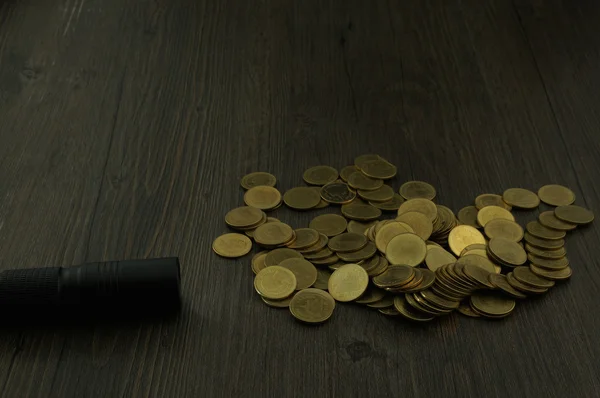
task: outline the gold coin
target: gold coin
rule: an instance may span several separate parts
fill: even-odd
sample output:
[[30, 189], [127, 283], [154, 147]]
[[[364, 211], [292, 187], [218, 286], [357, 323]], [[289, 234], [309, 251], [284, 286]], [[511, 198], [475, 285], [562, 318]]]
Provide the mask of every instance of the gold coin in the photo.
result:
[[259, 295], [272, 300], [279, 300], [284, 299], [291, 295], [296, 288], [296, 279], [293, 273], [287, 269], [277, 266], [270, 266], [260, 271], [256, 276], [254, 280], [254, 286]]
[[552, 206], [564, 206], [572, 204], [575, 200], [575, 194], [569, 189], [563, 186], [559, 185], [546, 185], [539, 189], [538, 195], [542, 202]]
[[243, 256], [250, 252], [252, 248], [252, 242], [247, 236], [236, 233], [228, 233], [218, 237], [213, 243], [212, 247], [214, 252], [220, 256], [228, 258], [235, 258]]
[[543, 239], [552, 240], [556, 240], [563, 239], [567, 234], [563, 231], [555, 230], [544, 226], [537, 221], [530, 221], [526, 226], [527, 232], [535, 237]]
[[455, 262], [458, 264], [465, 264], [463, 265], [471, 264], [479, 267], [489, 273], [496, 273], [496, 269], [494, 264], [488, 259], [484, 257], [478, 255], [472, 254], [468, 254], [460, 258]]
[[309, 228], [302, 228], [294, 230], [296, 235], [296, 239], [290, 246], [289, 244], [287, 248], [299, 250], [308, 248], [313, 245], [319, 242], [320, 237], [319, 232], [313, 229]]
[[368, 239], [364, 234], [352, 233], [343, 233], [331, 238], [328, 243], [329, 249], [336, 252], [351, 252], [359, 250], [363, 248], [367, 245]]
[[521, 282], [515, 278], [512, 272], [506, 275], [507, 280], [509, 284], [517, 290], [525, 294], [541, 294], [547, 292], [549, 288], [536, 288]]
[[376, 235], [375, 241], [377, 248], [381, 253], [385, 254], [387, 246], [392, 239], [396, 236], [401, 234], [413, 232], [404, 226], [403, 223], [397, 222], [391, 222], [384, 224]]
[[397, 172], [397, 167], [382, 159], [369, 161], [362, 163], [358, 166], [363, 173], [368, 176], [373, 178], [385, 180], [393, 178]]
[[387, 316], [393, 317], [402, 315], [392, 306], [393, 307], [385, 308], [381, 308], [377, 311]]
[[297, 283], [296, 290], [301, 290], [306, 289], [310, 287], [316, 282], [317, 278], [317, 270], [313, 264], [308, 261], [304, 259], [296, 258], [289, 258], [279, 263], [279, 266], [287, 269], [291, 271], [295, 275]]
[[490, 272], [478, 265], [471, 263], [461, 264], [463, 272], [467, 277], [476, 282], [486, 287], [491, 288], [495, 287], [489, 282], [489, 275], [495, 272]]
[[563, 221], [559, 219], [555, 216], [554, 211], [541, 212], [538, 218], [539, 223], [546, 227], [557, 230], [567, 231], [575, 229], [577, 225]]
[[326, 247], [328, 242], [328, 238], [326, 235], [319, 233], [319, 240], [315, 244], [304, 249], [298, 249], [298, 251], [304, 255], [318, 252], [319, 251]]
[[330, 256], [322, 259], [314, 260], [310, 260], [314, 265], [325, 266], [333, 265], [339, 262], [340, 258], [335, 254], [334, 254]]
[[353, 252], [349, 252], [345, 253], [339, 252], [337, 254], [340, 259], [347, 262], [355, 262], [370, 258], [376, 253], [377, 249], [374, 243], [369, 241], [365, 247], [357, 251]]
[[386, 248], [386, 257], [390, 264], [395, 265], [407, 265], [415, 267], [422, 263], [425, 259], [427, 252], [425, 241], [415, 234], [406, 233], [398, 235], [391, 239]]
[[244, 195], [244, 201], [246, 205], [257, 208], [263, 210], [269, 210], [274, 208], [279, 205], [282, 199], [279, 191], [275, 188], [268, 186], [258, 186], [249, 189]]
[[381, 216], [381, 210], [369, 205], [361, 203], [354, 202], [349, 204], [341, 206], [341, 211], [344, 216], [352, 220], [361, 221], [373, 221]]
[[436, 191], [434, 187], [426, 182], [420, 181], [410, 181], [405, 183], [400, 187], [399, 192], [402, 197], [408, 200], [410, 199], [421, 198], [432, 200], [436, 197]]
[[432, 321], [434, 317], [428, 314], [418, 311], [408, 304], [405, 298], [397, 295], [394, 299], [394, 308], [404, 317], [410, 320], [422, 322]]
[[274, 187], [276, 184], [276, 178], [272, 174], [264, 172], [254, 172], [244, 176], [241, 180], [241, 186], [247, 190], [257, 186], [267, 186]]
[[388, 201], [382, 202], [369, 201], [369, 204], [381, 210], [386, 211], [397, 211], [401, 205], [405, 200], [398, 194], [394, 194], [392, 199]]
[[342, 302], [347, 302], [355, 300], [361, 296], [366, 290], [369, 282], [369, 278], [367, 272], [363, 268], [356, 264], [347, 264], [334, 271], [330, 278], [328, 284], [328, 289], [332, 297], [336, 300]]
[[338, 172], [335, 168], [328, 166], [316, 166], [310, 168], [304, 172], [303, 177], [304, 181], [308, 184], [322, 186], [334, 182], [338, 177]]
[[531, 271], [535, 274], [539, 276], [547, 279], [556, 281], [559, 280], [564, 280], [569, 278], [572, 274], [572, 269], [568, 266], [560, 270], [553, 271], [544, 269], [536, 266], [532, 264], [529, 265]]
[[327, 267], [332, 271], [334, 271], [347, 264], [344, 262], [338, 262], [338, 263], [330, 265]]
[[383, 180], [377, 179], [372, 178], [367, 176], [360, 171], [357, 171], [348, 176], [348, 183], [353, 189], [357, 190], [361, 189], [362, 190], [374, 190], [380, 188], [383, 184]]
[[514, 268], [513, 273], [514, 278], [521, 282], [521, 283], [541, 289], [546, 288], [550, 288], [554, 286], [555, 282], [551, 280], [546, 279], [535, 274], [531, 271], [529, 267], [524, 266]]
[[252, 270], [254, 274], [258, 274], [262, 269], [266, 268], [266, 262], [265, 264], [266, 255], [270, 252], [266, 251], [262, 251], [253, 256], [251, 263]]
[[352, 220], [348, 222], [347, 231], [349, 232], [356, 233], [360, 233], [364, 234], [368, 229], [369, 228], [374, 225], [378, 221], [374, 221], [366, 222], [366, 223], [353, 220]]
[[565, 257], [567, 253], [565, 248], [563, 247], [556, 249], [551, 250], [539, 249], [526, 243], [525, 248], [527, 252], [541, 258], [550, 259], [559, 259]]
[[351, 165], [343, 168], [340, 172], [340, 177], [343, 181], [348, 182], [349, 176], [353, 173], [359, 171], [359, 170], [356, 166], [352, 165]]
[[269, 252], [265, 258], [265, 263], [267, 267], [275, 266], [280, 264], [283, 261], [290, 258], [303, 258], [302, 254], [301, 254], [296, 251], [292, 249], [286, 248], [279, 248]]
[[[329, 203], [324, 200], [321, 197], [321, 199], [319, 202], [313, 209], [321, 209], [329, 206]], [[310, 188], [316, 191], [320, 197], [321, 195], [321, 186], [311, 186]]]
[[503, 199], [505, 203], [516, 208], [525, 209], [533, 209], [538, 207], [540, 203], [540, 199], [535, 193], [525, 189], [521, 188], [511, 188], [504, 191], [503, 195]]
[[438, 209], [436, 205], [431, 201], [427, 199], [417, 198], [408, 200], [401, 205], [398, 211], [398, 216], [408, 212], [412, 212], [414, 211], [422, 213], [427, 216], [430, 221], [434, 222], [438, 216]]
[[459, 225], [452, 229], [449, 235], [448, 240], [449, 246], [453, 253], [457, 256], [468, 246], [474, 244], [485, 244], [486, 242], [485, 238], [478, 230], [473, 227], [466, 225]]
[[426, 290], [419, 292], [422, 298], [434, 305], [443, 309], [451, 310], [459, 308], [459, 302], [453, 300], [449, 300], [438, 295], [431, 290]]
[[319, 289], [310, 288], [298, 292], [290, 302], [290, 312], [295, 318], [302, 322], [313, 324], [323, 323], [331, 317], [335, 308], [335, 301], [329, 293]]
[[278, 308], [288, 308], [292, 299], [293, 299], [294, 295], [292, 293], [292, 295], [282, 300], [272, 300], [261, 296], [262, 301], [266, 304], [271, 307]]
[[394, 297], [390, 295], [386, 295], [382, 300], [372, 303], [367, 304], [367, 307], [377, 309], [384, 309], [393, 308], [393, 301]]
[[320, 203], [321, 199], [319, 190], [316, 190], [310, 187], [297, 187], [289, 190], [284, 194], [283, 199], [284, 203], [289, 207], [293, 209], [300, 210], [306, 210], [314, 208]]
[[534, 255], [530, 253], [528, 255], [528, 259], [531, 263], [540, 268], [546, 269], [552, 271], [560, 270], [565, 268], [569, 265], [569, 261], [566, 256], [562, 258], [558, 259], [545, 259]]
[[252, 207], [246, 206], [242, 206], [234, 209], [228, 212], [225, 217], [225, 221], [230, 227], [238, 229], [241, 228], [245, 228], [259, 224], [265, 215], [265, 223], [266, 221], [266, 216], [262, 210]]
[[396, 221], [403, 222], [411, 226], [415, 234], [419, 236], [421, 239], [426, 240], [430, 237], [433, 231], [433, 225], [430, 219], [424, 214], [415, 211], [404, 213], [396, 217]]
[[501, 238], [492, 238], [488, 244], [488, 251], [504, 263], [513, 266], [523, 265], [527, 260], [527, 254], [521, 245], [513, 241]]
[[379, 188], [374, 190], [369, 191], [360, 189], [358, 191], [358, 195], [363, 199], [367, 201], [378, 202], [386, 202], [392, 200], [395, 194], [392, 188], [388, 185], [383, 185]]
[[336, 214], [325, 214], [316, 217], [310, 222], [309, 227], [316, 230], [320, 233], [324, 234], [328, 237], [332, 237], [338, 235], [342, 233], [346, 230], [347, 226], [347, 222], [344, 217]]
[[482, 316], [478, 314], [480, 313], [475, 312], [468, 301], [470, 300], [466, 300], [462, 302], [461, 302], [458, 308], [457, 307], [458, 312], [466, 316], [473, 318], [479, 318]]
[[513, 221], [502, 219], [493, 219], [486, 224], [484, 230], [486, 236], [490, 239], [497, 237], [506, 238], [504, 239], [512, 240], [516, 242], [520, 242], [523, 238], [524, 233], [523, 229], [520, 225]]
[[418, 302], [421, 306], [426, 308], [431, 311], [435, 312], [439, 316], [443, 315], [450, 314], [453, 310], [444, 309], [433, 304], [426, 300], [420, 295], [420, 290], [419, 292], [415, 292], [411, 295], [413, 299], [414, 300]]
[[514, 299], [494, 293], [476, 293], [470, 297], [470, 303], [477, 311], [486, 315], [499, 316], [503, 316], [509, 314], [514, 310], [516, 303]]
[[381, 156], [374, 154], [367, 154], [359, 156], [354, 160], [355, 166], [359, 169], [361, 169], [364, 164], [368, 162], [373, 161], [386, 160], [381, 157]]
[[323, 290], [327, 290], [328, 288], [328, 281], [330, 277], [331, 273], [329, 271], [321, 269], [317, 269], [317, 279], [313, 285], [312, 287], [315, 288]]
[[327, 247], [315, 253], [308, 254], [304, 254], [305, 258], [308, 260], [317, 260], [324, 259], [331, 256], [335, 254]]
[[433, 285], [436, 279], [435, 273], [427, 269], [414, 269], [417, 270], [421, 273], [422, 277], [419, 282], [419, 283], [414, 286], [410, 288], [404, 289], [405, 293], [416, 293], [426, 289]]
[[555, 216], [560, 220], [573, 224], [581, 225], [591, 223], [594, 219], [594, 214], [589, 210], [579, 206], [573, 205], [569, 205], [565, 206], [561, 206], [557, 207], [554, 211]]
[[369, 271], [367, 271], [370, 277], [374, 277], [380, 275], [386, 271], [389, 267], [389, 263], [385, 257], [377, 256], [373, 256], [375, 257], [379, 257], [379, 260], [376, 267], [373, 269]]
[[289, 225], [279, 222], [274, 223], [266, 223], [256, 229], [254, 233], [254, 239], [259, 245], [270, 246], [277, 246], [289, 242], [293, 237], [293, 230]]
[[477, 222], [477, 215], [479, 210], [474, 206], [468, 206], [461, 209], [458, 213], [457, 217], [461, 224], [468, 225], [477, 228], [481, 228]]
[[465, 255], [472, 250], [482, 250], [480, 249], [486, 250], [487, 248], [487, 244], [473, 244], [466, 247], [463, 250], [460, 254], [461, 257]]
[[361, 297], [356, 300], [356, 303], [361, 304], [368, 304], [376, 302], [382, 300], [386, 296], [386, 292], [383, 290], [376, 287], [369, 287], [366, 291]]
[[506, 203], [500, 195], [494, 194], [483, 194], [478, 196], [475, 200], [475, 207], [480, 210], [485, 207], [490, 206], [496, 206], [501, 207], [507, 210], [511, 210], [511, 206]]
[[439, 316], [444, 314], [444, 313], [426, 306], [422, 305], [416, 300], [414, 294], [410, 294], [406, 293], [404, 297], [407, 304], [418, 312], [432, 316]]
[[551, 240], [538, 238], [534, 236], [527, 232], [523, 235], [525, 240], [530, 246], [545, 250], [552, 250], [559, 249], [564, 246], [564, 240], [562, 239]]
[[425, 259], [425, 263], [428, 269], [432, 271], [435, 271], [442, 266], [447, 264], [456, 262], [456, 258], [452, 254], [441, 247], [435, 246], [427, 246], [427, 254]]
[[352, 202], [356, 197], [356, 193], [350, 190], [347, 184], [339, 182], [335, 182], [326, 185], [321, 188], [320, 193], [321, 198], [325, 201], [332, 204], [346, 204]]
[[527, 296], [517, 290], [509, 284], [505, 275], [493, 274], [489, 274], [489, 281], [497, 288], [501, 290], [505, 293], [514, 298], [524, 299]]
[[499, 219], [503, 219], [515, 222], [514, 216], [507, 210], [498, 206], [494, 206], [490, 205], [485, 207], [480, 210], [477, 215], [477, 220], [479, 224], [483, 227], [492, 220]]
[[[246, 230], [245, 228], [243, 229], [246, 236], [251, 237], [249, 238], [254, 238], [254, 231], [255, 233], [256, 229], [257, 228], [264, 224], [265, 223], [261, 223], [255, 228], [254, 229]], [[272, 217], [267, 217], [266, 219], [266, 223], [281, 222], [277, 219]]]

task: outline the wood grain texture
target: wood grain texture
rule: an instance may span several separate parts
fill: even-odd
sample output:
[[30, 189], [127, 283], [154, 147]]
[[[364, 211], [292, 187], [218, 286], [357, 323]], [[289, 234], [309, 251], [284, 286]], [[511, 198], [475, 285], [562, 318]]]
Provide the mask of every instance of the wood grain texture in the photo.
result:
[[[519, 186], [532, 189], [553, 182], [571, 186], [580, 203], [600, 213], [600, 194], [595, 183], [600, 179], [599, 52], [600, 6], [593, 1], [526, 0], [318, 1], [63, 0], [58, 2], [0, 0], [0, 268], [66, 265], [99, 260], [179, 255], [182, 262], [184, 309], [176, 321], [36, 329], [2, 328], [0, 332], [0, 392], [2, 397], [76, 397], [389, 396], [532, 397], [597, 396], [600, 386], [600, 346], [596, 339], [600, 323], [599, 235], [595, 226], [579, 230], [568, 237], [567, 248], [575, 276], [542, 298], [525, 301], [509, 319], [495, 323], [453, 316], [425, 326], [395, 321], [360, 307], [339, 304], [331, 321], [321, 327], [302, 327], [285, 312], [267, 308], [253, 290], [249, 256], [235, 261], [218, 258], [210, 250], [213, 238], [226, 231], [223, 214], [243, 201], [238, 179], [249, 171], [266, 170], [278, 176], [281, 191], [301, 184], [302, 170], [321, 163], [341, 168], [361, 153], [379, 153], [399, 166], [394, 188], [411, 178], [429, 181], [438, 188], [439, 201], [457, 211], [479, 194]], [[306, 226], [316, 214], [339, 211], [334, 208], [298, 214], [282, 207], [272, 215], [296, 227]], [[516, 214], [521, 222], [536, 218], [538, 211]]]

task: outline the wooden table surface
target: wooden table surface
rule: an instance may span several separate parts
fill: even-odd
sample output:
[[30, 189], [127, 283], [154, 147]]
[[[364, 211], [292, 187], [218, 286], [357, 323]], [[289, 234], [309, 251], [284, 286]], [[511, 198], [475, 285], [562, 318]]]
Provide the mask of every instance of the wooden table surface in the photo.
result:
[[[600, 3], [592, 0], [408, 0], [404, 1], [316, 0], [291, 1], [187, 0], [0, 0], [0, 263], [2, 268], [70, 265], [93, 261], [178, 255], [182, 262], [184, 308], [177, 320], [147, 323], [16, 328], [5, 324], [0, 332], [0, 397], [368, 397], [410, 396], [429, 397], [592, 397], [600, 395], [600, 285], [598, 227], [593, 225], [570, 234], [566, 244], [574, 275], [541, 298], [520, 303], [512, 316], [498, 323], [454, 315], [423, 326], [388, 318], [357, 305], [338, 305], [331, 321], [317, 328], [296, 323], [287, 312], [266, 307], [253, 290], [250, 257], [225, 261], [211, 252], [212, 239], [227, 231], [223, 215], [243, 202], [238, 178], [256, 169], [274, 173], [281, 191], [302, 184], [301, 174], [307, 167], [324, 163], [341, 169], [361, 153], [379, 153], [399, 167], [393, 188], [410, 179], [430, 181], [438, 190], [438, 201], [457, 211], [483, 192], [500, 193], [509, 186], [536, 189], [551, 182], [571, 186], [580, 204], [600, 213], [600, 72]], [[271, 214], [295, 227], [304, 227], [316, 214], [340, 211], [334, 207], [301, 214], [282, 208]], [[517, 214], [520, 221], [535, 219], [536, 211]]]

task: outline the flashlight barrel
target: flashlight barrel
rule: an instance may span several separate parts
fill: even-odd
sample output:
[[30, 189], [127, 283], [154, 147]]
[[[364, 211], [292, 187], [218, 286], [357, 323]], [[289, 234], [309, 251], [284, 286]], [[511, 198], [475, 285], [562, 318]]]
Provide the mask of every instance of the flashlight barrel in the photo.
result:
[[37, 308], [60, 307], [84, 307], [88, 309], [105, 309], [117, 311], [127, 309], [151, 310], [177, 306], [180, 302], [180, 267], [177, 257], [156, 259], [98, 262], [71, 267], [56, 267], [9, 270], [0, 273], [0, 308], [7, 308], [28, 306]]

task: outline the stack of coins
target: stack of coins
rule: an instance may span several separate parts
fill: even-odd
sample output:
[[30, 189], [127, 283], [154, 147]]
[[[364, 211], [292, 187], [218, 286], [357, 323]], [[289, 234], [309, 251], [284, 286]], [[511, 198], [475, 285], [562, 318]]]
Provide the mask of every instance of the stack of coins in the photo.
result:
[[[545, 185], [537, 193], [521, 188], [510, 188], [501, 195], [488, 193], [477, 196], [473, 204], [460, 210], [457, 215], [449, 208], [434, 202], [437, 198], [435, 187], [423, 181], [404, 182], [396, 193], [387, 182], [396, 175], [397, 167], [378, 155], [369, 154], [356, 157], [354, 164], [338, 170], [329, 166], [316, 166], [304, 171], [303, 180], [307, 185], [289, 189], [282, 196], [276, 188], [276, 178], [268, 173], [256, 172], [242, 178], [245, 206], [231, 210], [224, 218], [228, 226], [243, 233], [228, 233], [216, 238], [212, 250], [224, 257], [241, 257], [252, 249], [252, 240], [263, 250], [254, 255], [251, 264], [255, 276], [254, 288], [268, 306], [288, 309], [296, 319], [311, 324], [324, 322], [332, 316], [336, 302], [356, 302], [390, 316], [397, 316], [421, 322], [457, 312], [470, 317], [503, 318], [515, 311], [516, 300], [547, 292], [557, 281], [568, 279], [572, 273], [564, 245], [565, 233], [593, 221], [593, 212], [573, 204], [576, 196], [568, 188], [557, 185]], [[340, 205], [339, 214], [322, 214], [312, 219], [307, 227], [293, 228], [264, 213], [278, 208], [283, 202], [290, 209], [302, 211]], [[515, 221], [512, 209], [537, 209], [541, 202], [556, 208], [540, 213], [538, 221], [531, 222], [524, 228]]]

